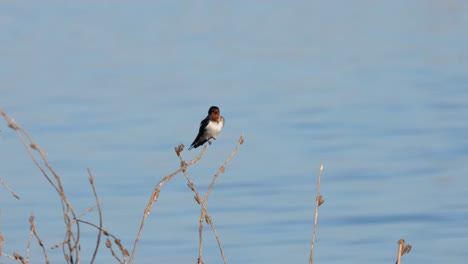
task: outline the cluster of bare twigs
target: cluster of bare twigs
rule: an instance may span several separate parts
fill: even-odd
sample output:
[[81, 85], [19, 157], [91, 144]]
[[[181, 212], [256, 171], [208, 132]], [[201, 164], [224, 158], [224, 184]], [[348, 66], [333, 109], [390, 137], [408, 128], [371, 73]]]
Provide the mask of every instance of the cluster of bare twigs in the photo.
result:
[[[323, 164], [321, 164], [319, 170], [317, 180], [317, 191], [315, 207], [314, 220], [314, 225], [312, 239], [310, 254], [309, 260], [309, 264], [313, 264], [313, 257], [315, 242], [318, 220], [318, 208], [324, 203], [324, 199], [320, 193], [321, 176], [324, 168]], [[412, 246], [408, 244], [409, 245], [405, 245], [405, 240], [401, 238], [398, 242], [399, 246], [397, 260], [395, 264], [401, 264], [401, 256], [410, 252], [412, 248]]]
[[[4, 111], [0, 110], [0, 115], [8, 122], [8, 126], [15, 131], [35, 164], [59, 196], [62, 207], [63, 215], [63, 219], [66, 227], [65, 238], [59, 243], [53, 247], [61, 247], [67, 263], [80, 263], [80, 225], [76, 220], [78, 219], [76, 214], [71, 205], [67, 197], [60, 177], [49, 163], [46, 155], [32, 139], [28, 132], [16, 123], [14, 119], [8, 116]], [[13, 259], [23, 262], [28, 262], [29, 255], [25, 260], [19, 253], [14, 253]], [[38, 240], [40, 246], [43, 246], [41, 241], [35, 232], [35, 226], [31, 219], [31, 231]], [[45, 254], [46, 263], [48, 263], [48, 256]], [[35, 153], [39, 155], [38, 158]], [[5, 253], [1, 252], [3, 256]], [[29, 245], [27, 251], [29, 251]]]
[[[243, 135], [240, 137], [235, 148], [214, 175], [207, 191], [202, 197], [198, 191], [195, 184], [191, 179], [187, 171], [190, 166], [196, 163], [201, 159], [208, 147], [206, 144], [199, 154], [187, 163], [182, 156], [184, 148], [182, 143], [174, 149], [180, 160], [180, 168], [162, 178], [154, 187], [147, 205], [144, 210], [140, 226], [132, 248], [131, 253], [122, 245], [121, 240], [103, 227], [103, 220], [101, 206], [94, 182], [94, 178], [89, 167], [87, 171], [89, 176], [89, 182], [92, 188], [95, 199], [96, 205], [86, 211], [90, 212], [96, 207], [99, 215], [99, 223], [97, 224], [80, 219], [81, 215], [77, 215], [73, 209], [67, 197], [60, 177], [47, 160], [47, 156], [32, 139], [30, 135], [0, 108], [0, 114], [7, 122], [9, 127], [15, 131], [35, 164], [59, 196], [62, 208], [63, 218], [66, 229], [64, 239], [59, 243], [51, 247], [51, 249], [61, 248], [65, 261], [69, 264], [80, 263], [81, 254], [80, 249], [80, 223], [96, 228], [97, 232], [96, 245], [92, 256], [91, 263], [95, 261], [101, 242], [102, 235], [107, 237], [105, 244], [119, 264], [131, 264], [134, 260], [137, 247], [147, 219], [154, 205], [157, 202], [162, 186], [182, 172], [187, 181], [189, 189], [193, 192], [195, 201], [200, 205], [199, 230], [199, 253], [197, 263], [203, 264], [203, 228], [205, 222], [210, 226], [218, 244], [223, 263], [227, 263], [221, 242], [206, 204], [209, 196], [220, 174], [224, 173], [227, 165], [237, 152], [244, 141]], [[30, 256], [29, 252], [33, 238], [36, 240], [44, 255], [45, 262], [50, 263], [46, 247], [36, 231], [35, 216], [31, 215], [29, 219], [30, 225], [30, 233], [25, 255], [25, 257], [17, 252], [10, 254], [3, 252], [4, 237], [0, 231], [0, 255], [24, 264], [29, 263]], [[310, 253], [309, 264], [313, 264], [313, 256], [318, 223], [318, 209], [324, 202], [320, 190], [320, 179], [324, 168], [322, 163], [319, 169], [317, 183], [317, 192], [315, 204], [314, 223]], [[401, 264], [401, 256], [410, 252], [412, 245], [406, 245], [404, 240], [400, 238], [398, 256], [396, 264]], [[13, 195], [16, 199], [20, 198], [0, 177], [0, 184]]]
[[[227, 263], [221, 244], [220, 240], [215, 228], [211, 217], [206, 206], [207, 199], [219, 175], [225, 172], [225, 167], [237, 152], [240, 146], [244, 141], [243, 135], [240, 137], [236, 147], [214, 175], [209, 188], [202, 199], [186, 169], [200, 160], [207, 149], [209, 145], [205, 145], [201, 152], [193, 159], [187, 162], [181, 157], [185, 145], [182, 144], [175, 148], [176, 153], [180, 160], [180, 168], [173, 172], [167, 175], [154, 187], [148, 203], [144, 211], [140, 227], [134, 243], [131, 253], [122, 245], [121, 240], [108, 231], [103, 228], [102, 213], [100, 202], [97, 193], [94, 182], [94, 178], [89, 168], [87, 170], [89, 177], [89, 182], [92, 188], [96, 202], [96, 206], [99, 216], [99, 224], [95, 224], [87, 221], [81, 220], [79, 215], [75, 213], [67, 197], [60, 177], [49, 163], [46, 155], [38, 145], [34, 143], [28, 132], [15, 122], [16, 121], [0, 109], [0, 114], [7, 122], [9, 127], [15, 131], [35, 164], [57, 193], [61, 202], [66, 230], [64, 240], [52, 247], [52, 249], [61, 248], [66, 262], [70, 264], [76, 263], [80, 263], [81, 252], [80, 251], [80, 224], [85, 224], [93, 227], [98, 230], [96, 246], [90, 263], [94, 263], [100, 245], [102, 234], [107, 237], [105, 244], [110, 251], [113, 257], [121, 264], [128, 264], [133, 263], [137, 246], [147, 218], [154, 204], [158, 199], [161, 187], [179, 173], [183, 173], [188, 182], [188, 186], [195, 194], [195, 200], [201, 206], [201, 210], [199, 222], [199, 250], [198, 263], [202, 263], [203, 242], [202, 238], [204, 221], [210, 225], [218, 243], [222, 258], [224, 263]], [[33, 237], [36, 239], [44, 254], [45, 262], [50, 263], [46, 248], [36, 231], [36, 225], [34, 221], [34, 215], [29, 218], [30, 224], [30, 236], [27, 247], [25, 257], [16, 252], [12, 256], [2, 251], [3, 241], [3, 237], [0, 232], [0, 255], [15, 260], [20, 263], [29, 263], [29, 251]], [[0, 179], [0, 183], [16, 198], [20, 197]], [[93, 211], [93, 207], [87, 210], [87, 212]], [[113, 248], [113, 244], [117, 247], [118, 251]]]
[[158, 199], [160, 193], [161, 187], [174, 177], [176, 175], [182, 172], [187, 180], [188, 182], [188, 186], [195, 194], [195, 199], [201, 206], [201, 212], [199, 230], [199, 255], [198, 262], [199, 264], [203, 263], [202, 259], [203, 245], [202, 241], [203, 221], [204, 220], [210, 225], [216, 238], [224, 263], [227, 263], [219, 238], [213, 223], [206, 207], [206, 201], [210, 192], [212, 189], [218, 176], [225, 171], [225, 166], [237, 152], [241, 144], [243, 144], [244, 140], [243, 136], [241, 136], [236, 147], [228, 157], [215, 175], [202, 201], [198, 191], [193, 182], [190, 178], [187, 172], [187, 168], [200, 160], [205, 152], [209, 145], [205, 145], [199, 154], [193, 159], [187, 162], [182, 158], [182, 154], [184, 147], [183, 143], [175, 148], [175, 151], [181, 162], [180, 168], [172, 173], [165, 176], [154, 188], [150, 199], [144, 212], [142, 220], [128, 263], [132, 263], [138, 243], [140, 237], [145, 223], [148, 216], [149, 215], [154, 204]]
[[[189, 188], [195, 193], [195, 199], [197, 203], [201, 205], [201, 209], [199, 221], [199, 255], [198, 262], [199, 264], [203, 263], [202, 259], [203, 245], [203, 219], [210, 225], [215, 236], [220, 250], [221, 255], [225, 264], [227, 263], [220, 240], [215, 228], [212, 220], [210, 216], [206, 207], [206, 203], [208, 196], [212, 189], [217, 179], [220, 174], [225, 172], [225, 168], [227, 164], [231, 159], [237, 152], [241, 144], [243, 144], [244, 140], [243, 136], [240, 136], [238, 144], [234, 150], [228, 157], [223, 164], [216, 173], [213, 178], [209, 187], [202, 200], [201, 199], [197, 190], [194, 184], [191, 180], [186, 170], [183, 171], [184, 175], [187, 179]], [[183, 149], [184, 145], [180, 145], [180, 146], [176, 148], [176, 152], [179, 157], [181, 161], [181, 167], [186, 163], [182, 158], [181, 154], [180, 149]]]

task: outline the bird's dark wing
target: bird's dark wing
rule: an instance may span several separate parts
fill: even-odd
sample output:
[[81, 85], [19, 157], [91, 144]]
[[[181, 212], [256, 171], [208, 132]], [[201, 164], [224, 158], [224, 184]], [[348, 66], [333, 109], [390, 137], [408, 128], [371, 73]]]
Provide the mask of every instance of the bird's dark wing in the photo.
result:
[[199, 133], [204, 132], [204, 130], [207, 126], [210, 120], [209, 116], [208, 116], [203, 120], [202, 120], [200, 124]]
[[196, 148], [204, 144], [209, 139], [204, 139], [203, 136], [205, 129], [208, 124], [210, 120], [208, 116], [203, 120], [201, 121], [198, 134], [197, 136], [189, 148], [190, 151], [192, 148]]

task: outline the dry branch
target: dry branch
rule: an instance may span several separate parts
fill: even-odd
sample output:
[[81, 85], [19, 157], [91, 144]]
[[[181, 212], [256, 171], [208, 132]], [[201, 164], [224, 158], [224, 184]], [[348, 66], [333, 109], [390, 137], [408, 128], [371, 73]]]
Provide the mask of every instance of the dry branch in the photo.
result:
[[187, 169], [190, 165], [194, 164], [199, 161], [202, 157], [208, 146], [208, 144], [206, 144], [200, 153], [193, 159], [190, 162], [182, 164], [180, 168], [172, 173], [165, 176], [154, 188], [149, 201], [144, 211], [141, 223], [140, 228], [136, 237], [132, 251], [132, 252], [128, 260], [129, 264], [133, 261], [136, 250], [145, 222], [151, 211], [152, 207], [157, 200], [160, 192], [161, 187], [179, 173]]
[[[180, 158], [181, 164], [179, 169], [161, 179], [154, 187], [142, 218], [140, 228], [136, 237], [131, 253], [122, 245], [120, 240], [103, 228], [103, 224], [101, 206], [94, 183], [94, 177], [88, 168], [89, 181], [91, 185], [96, 202], [96, 206], [99, 214], [99, 225], [82, 220], [75, 213], [66, 195], [61, 179], [49, 162], [45, 153], [33, 140], [26, 130], [16, 123], [14, 119], [8, 116], [5, 112], [0, 109], [0, 115], [8, 122], [8, 127], [14, 130], [34, 163], [59, 196], [62, 208], [63, 218], [66, 229], [65, 235], [63, 240], [51, 249], [61, 247], [66, 263], [80, 263], [80, 224], [86, 224], [95, 227], [98, 231], [97, 239], [91, 262], [94, 263], [99, 247], [102, 234], [106, 236], [110, 236], [114, 239], [113, 243], [118, 247], [122, 254], [122, 258], [119, 257], [113, 249], [111, 240], [107, 239], [106, 245], [110, 250], [113, 257], [120, 263], [125, 264], [129, 264], [133, 262], [137, 246], [143, 230], [144, 226], [153, 206], [157, 200], [162, 187], [176, 175], [182, 172], [187, 179], [189, 188], [195, 193], [195, 200], [201, 205], [199, 237], [200, 235], [200, 246], [198, 262], [203, 264], [202, 257], [202, 243], [203, 221], [210, 225], [217, 241], [224, 263], [227, 263], [221, 243], [211, 217], [206, 206], [206, 202], [211, 191], [219, 175], [224, 172], [227, 165], [232, 158], [237, 152], [240, 146], [244, 141], [243, 135], [240, 137], [237, 146], [227, 158], [215, 174], [207, 191], [202, 198], [198, 192], [194, 184], [187, 173], [187, 168], [200, 160], [208, 148], [208, 144], [206, 144], [197, 156], [188, 162], [183, 161], [181, 154], [184, 148], [183, 143], [175, 149], [176, 153]], [[2, 234], [0, 232], [0, 256], [8, 257], [21, 263], [29, 263], [29, 253], [33, 235], [38, 242], [44, 253], [46, 263], [50, 263], [43, 243], [36, 231], [36, 225], [32, 214], [30, 218], [30, 236], [26, 250], [26, 258], [15, 252], [12, 256], [2, 252], [3, 240]], [[19, 196], [14, 192], [0, 179], [0, 183], [18, 200]], [[94, 208], [90, 207], [87, 212], [91, 212]]]
[[317, 193], [315, 206], [314, 221], [314, 226], [312, 240], [310, 254], [309, 260], [309, 264], [313, 264], [313, 257], [315, 242], [316, 235], [318, 222], [318, 207], [325, 202], [320, 194], [320, 181], [321, 175], [323, 171], [323, 164], [321, 164], [319, 170], [317, 184]]
[[0, 184], [2, 184], [6, 190], [8, 190], [16, 199], [20, 199], [20, 196], [13, 191], [2, 179], [1, 177], [0, 180]]
[[203, 264], [202, 254], [203, 246], [202, 240], [203, 242], [203, 220], [205, 220], [212, 228], [216, 238], [217, 238], [218, 247], [220, 248], [220, 252], [222, 256], [223, 260], [225, 264], [227, 263], [218, 235], [212, 223], [211, 218], [207, 213], [206, 206], [206, 202], [212, 189], [213, 189], [215, 183], [217, 179], [220, 174], [225, 172], [225, 168], [234, 155], [236, 154], [239, 148], [244, 142], [244, 137], [242, 136], [238, 139], [238, 143], [236, 147], [231, 153], [228, 157], [223, 164], [215, 174], [206, 193], [205, 194], [203, 199], [201, 202], [202, 208], [200, 213], [199, 224], [199, 255], [198, 264]]
[[92, 258], [90, 264], [94, 263], [99, 247], [102, 233], [102, 213], [100, 203], [94, 183], [94, 178], [92, 174], [90, 169], [89, 168], [87, 169], [89, 176], [89, 180], [91, 187], [92, 185], [93, 192], [98, 210], [99, 218], [99, 226], [98, 233], [95, 250], [94, 250]]
[[[29, 219], [30, 225], [30, 229], [32, 234], [33, 234], [42, 250], [44, 255], [46, 264], [49, 264], [50, 262], [47, 253], [46, 249], [42, 241], [37, 233], [36, 229], [36, 225], [34, 221], [34, 217], [32, 214]], [[28, 257], [29, 259], [29, 255], [28, 253]], [[29, 248], [29, 245], [28, 246]]]
[[114, 250], [113, 250], [111, 241], [108, 238], [106, 241], [106, 247], [110, 249], [112, 255], [118, 262], [122, 264], [124, 263], [117, 255]]
[[[79, 244], [80, 236], [80, 228], [78, 222], [74, 221], [77, 217], [70, 204], [66, 195], [60, 178], [48, 161], [46, 154], [38, 146], [26, 130], [16, 123], [14, 119], [8, 116], [4, 111], [0, 109], [0, 115], [7, 121], [10, 128], [16, 131], [17, 135], [23, 144], [31, 158], [47, 180], [57, 192], [61, 201], [64, 221], [66, 228], [66, 232], [64, 240], [61, 244], [64, 257], [67, 263], [80, 263], [80, 248]], [[45, 167], [39, 163], [32, 151], [33, 150], [38, 152]], [[50, 172], [55, 180], [55, 183], [49, 175]], [[76, 226], [76, 231], [73, 233], [73, 226]], [[64, 250], [66, 245], [68, 251]]]
[[411, 245], [405, 245], [405, 241], [404, 239], [400, 239], [398, 242], [399, 247], [398, 248], [398, 254], [396, 264], [400, 264], [401, 262], [401, 257], [405, 254], [409, 253], [411, 251], [412, 247]]
[[0, 231], [0, 257], [2, 255], [3, 251], [3, 242], [4, 240], [3, 235]]
[[[198, 262], [199, 264], [203, 263], [202, 257], [203, 251], [203, 238], [202, 234], [203, 230], [203, 220], [205, 219], [212, 229], [218, 244], [223, 261], [226, 264], [227, 262], [219, 237], [207, 208], [206, 207], [206, 200], [208, 196], [209, 191], [213, 188], [215, 182], [219, 174], [225, 171], [225, 167], [229, 161], [234, 155], [237, 151], [239, 147], [244, 140], [242, 135], [236, 148], [227, 159], [215, 175], [205, 196], [203, 201], [202, 201], [194, 183], [191, 180], [186, 170], [183, 170], [183, 173], [188, 182], [189, 187], [195, 194], [195, 199], [197, 203], [201, 205], [201, 215], [199, 221], [199, 253]], [[186, 163], [183, 159], [181, 154], [184, 148], [184, 144], [182, 144], [175, 148], [175, 153], [179, 156], [181, 163], [181, 167], [184, 167]]]

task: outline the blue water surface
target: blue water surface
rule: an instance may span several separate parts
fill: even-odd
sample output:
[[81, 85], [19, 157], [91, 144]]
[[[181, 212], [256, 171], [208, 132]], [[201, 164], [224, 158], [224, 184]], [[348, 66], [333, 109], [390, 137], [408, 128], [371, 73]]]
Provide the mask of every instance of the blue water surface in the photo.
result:
[[[465, 264], [468, 257], [468, 122], [468, 3], [460, 0], [442, 1], [357, 1], [259, 1], [206, 2], [178, 1], [98, 1], [63, 2], [49, 1], [5, 1], [0, 4], [0, 107], [30, 133], [61, 177], [68, 197], [78, 214], [96, 205], [86, 169], [91, 169], [102, 206], [104, 228], [116, 236], [131, 250], [153, 188], [166, 175], [176, 170], [181, 163], [172, 148], [181, 143], [187, 147], [196, 135], [199, 124], [211, 105], [218, 105], [226, 121], [224, 129], [199, 162], [187, 170], [202, 195], [207, 189], [213, 176], [244, 134], [245, 142], [219, 177], [207, 203], [229, 263], [307, 263], [312, 236], [318, 168], [324, 164], [320, 190], [326, 202], [320, 207], [314, 263], [395, 263], [398, 239], [404, 238], [414, 249], [402, 258], [405, 263], [440, 263]], [[14, 131], [2, 120], [0, 124], [0, 178], [22, 198], [18, 201], [4, 187], [0, 188], [0, 231], [4, 237], [3, 252], [10, 255], [16, 251], [25, 256], [29, 233], [28, 217], [34, 213], [38, 232], [47, 248], [63, 241], [65, 231], [59, 197], [31, 160]], [[164, 186], [147, 220], [136, 252], [135, 263], [195, 263], [198, 256], [198, 227], [200, 210], [181, 173]], [[82, 224], [81, 243], [82, 263], [89, 263], [96, 243], [96, 229]], [[204, 263], [222, 263], [218, 247], [209, 226], [204, 226]], [[95, 263], [117, 263], [103, 243]], [[33, 240], [30, 253], [33, 264], [44, 261], [42, 251]], [[64, 263], [61, 249], [47, 251], [52, 263]], [[98, 224], [98, 214], [95, 210], [81, 217]], [[183, 151], [185, 160], [193, 159], [200, 151]], [[0, 257], [0, 263], [17, 263], [5, 257]]]

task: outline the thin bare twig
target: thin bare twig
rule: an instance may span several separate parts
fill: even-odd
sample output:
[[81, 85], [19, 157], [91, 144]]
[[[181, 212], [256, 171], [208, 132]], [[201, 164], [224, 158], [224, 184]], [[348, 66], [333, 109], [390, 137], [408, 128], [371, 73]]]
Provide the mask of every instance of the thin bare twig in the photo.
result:
[[32, 147], [36, 148], [36, 144], [28, 144], [22, 135], [22, 132], [28, 138], [29, 142], [33, 142], [33, 141], [29, 134], [16, 123], [14, 119], [8, 116], [5, 112], [0, 109], [0, 113], [8, 123], [8, 126], [12, 129], [16, 131], [18, 136], [22, 142], [28, 152], [28, 153], [33, 161], [42, 173], [43, 175], [53, 187], [57, 192], [60, 192], [58, 188], [45, 171], [39, 163], [34, 156], [34, 155], [31, 150]]
[[93, 255], [90, 263], [94, 263], [99, 247], [102, 233], [102, 213], [100, 205], [100, 201], [99, 201], [96, 189], [94, 183], [94, 178], [89, 168], [87, 168], [87, 169], [89, 176], [89, 181], [92, 187], [94, 196], [96, 201], [97, 209], [98, 207], [99, 221], [99, 226], [97, 239], [96, 243], [96, 247], [93, 253]]
[[4, 240], [3, 235], [0, 231], [0, 255], [2, 255], [3, 251], [3, 242]]
[[117, 245], [123, 256], [123, 262], [125, 263], [127, 258], [129, 255], [129, 253], [127, 249], [121, 244], [121, 240], [120, 239], [116, 239], [115, 238], [114, 243]]
[[77, 221], [84, 224], [89, 225], [97, 229], [102, 231], [105, 236], [109, 236], [115, 239], [117, 239], [117, 237], [112, 234], [112, 233], [101, 227], [100, 227], [97, 225], [91, 222], [85, 220], [79, 219]]
[[[38, 234], [37, 235], [36, 226], [34, 220], [34, 215], [31, 215], [29, 219], [30, 224], [30, 228], [32, 233], [36, 239], [43, 252], [45, 259], [46, 264], [48, 264], [50, 263], [45, 246], [44, 245]], [[29, 263], [29, 251], [27, 257]], [[29, 245], [28, 246], [29, 248]]]
[[26, 262], [30, 263], [29, 262], [30, 256], [30, 248], [33, 235], [33, 231], [35, 228], [34, 222], [34, 217], [31, 213], [30, 219], [29, 217], [30, 227], [30, 233], [26, 249]]
[[320, 167], [318, 175], [317, 186], [317, 193], [315, 206], [314, 223], [314, 227], [312, 239], [310, 254], [309, 260], [309, 264], [313, 264], [313, 255], [315, 243], [316, 234], [317, 230], [318, 218], [318, 208], [324, 201], [321, 195], [320, 194], [320, 178], [323, 171], [323, 164], [321, 164]]
[[0, 255], [1, 256], [3, 256], [11, 259], [23, 264], [27, 264], [27, 263], [24, 258], [20, 255], [18, 254], [20, 253], [14, 252], [14, 254], [12, 255], [7, 254], [3, 252]]
[[2, 179], [0, 176], [0, 184], [2, 184], [6, 190], [7, 189], [16, 199], [20, 199], [19, 195], [14, 192]]

